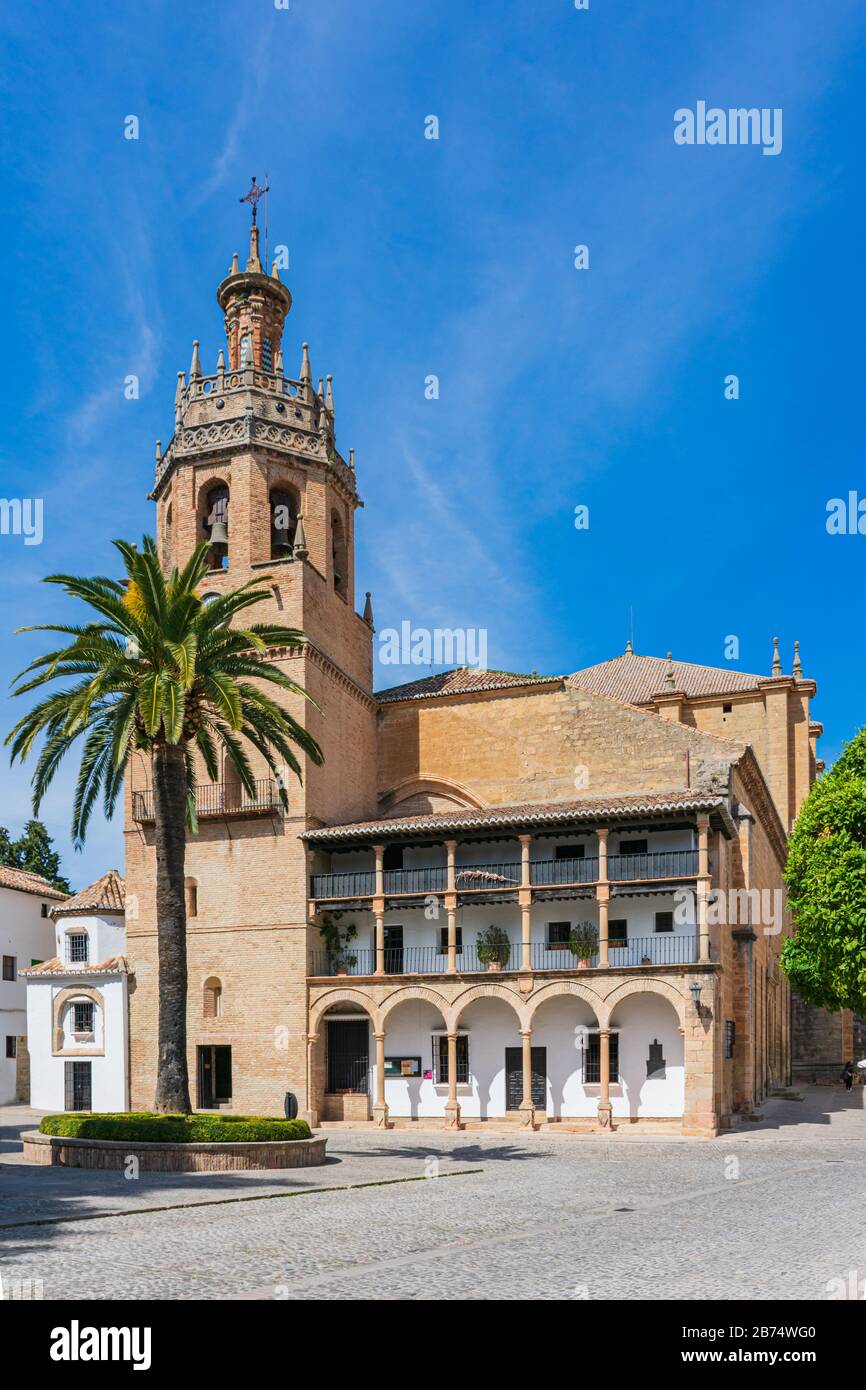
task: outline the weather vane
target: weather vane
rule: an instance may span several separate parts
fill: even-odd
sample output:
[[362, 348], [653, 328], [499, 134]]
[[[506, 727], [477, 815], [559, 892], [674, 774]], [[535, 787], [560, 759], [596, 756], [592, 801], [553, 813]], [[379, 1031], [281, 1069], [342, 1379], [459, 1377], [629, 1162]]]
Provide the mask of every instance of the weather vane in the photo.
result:
[[265, 196], [269, 193], [269, 185], [266, 174], [266, 182], [264, 186], [258, 186], [256, 176], [252, 176], [252, 181], [250, 189], [244, 196], [238, 200], [242, 203], [250, 203], [252, 208], [252, 225], [256, 227], [257, 221], [257, 207], [259, 199]]

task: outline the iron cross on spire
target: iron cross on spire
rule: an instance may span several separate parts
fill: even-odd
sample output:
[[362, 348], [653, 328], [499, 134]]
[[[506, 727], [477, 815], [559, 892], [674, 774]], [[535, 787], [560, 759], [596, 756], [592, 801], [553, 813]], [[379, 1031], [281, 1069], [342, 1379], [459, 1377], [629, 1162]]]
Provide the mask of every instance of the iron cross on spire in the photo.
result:
[[266, 177], [266, 182], [264, 186], [258, 186], [256, 176], [252, 176], [251, 186], [247, 194], [238, 200], [242, 203], [250, 203], [252, 208], [252, 225], [255, 227], [257, 223], [257, 207], [259, 199], [265, 196], [269, 193], [269, 184]]

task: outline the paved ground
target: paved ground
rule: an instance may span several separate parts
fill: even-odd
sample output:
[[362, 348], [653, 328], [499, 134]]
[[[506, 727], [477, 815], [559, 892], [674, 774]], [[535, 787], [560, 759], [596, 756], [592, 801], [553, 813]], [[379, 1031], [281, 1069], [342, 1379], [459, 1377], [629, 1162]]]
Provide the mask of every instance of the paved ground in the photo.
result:
[[0, 1271], [5, 1279], [42, 1279], [44, 1298], [496, 1299], [627, 1298], [828, 1299], [837, 1280], [866, 1279], [866, 1090], [812, 1088], [803, 1103], [773, 1101], [764, 1106], [764, 1119], [712, 1141], [473, 1133], [329, 1131], [329, 1164], [299, 1173], [147, 1175], [133, 1182], [119, 1174], [36, 1168], [21, 1163], [17, 1133], [33, 1124], [34, 1111], [0, 1109]]

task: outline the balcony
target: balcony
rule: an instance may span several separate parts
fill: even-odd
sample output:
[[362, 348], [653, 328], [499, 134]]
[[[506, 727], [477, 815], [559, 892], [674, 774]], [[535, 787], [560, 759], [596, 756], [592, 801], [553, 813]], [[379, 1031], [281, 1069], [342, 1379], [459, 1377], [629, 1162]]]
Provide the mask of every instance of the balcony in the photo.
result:
[[[608, 878], [611, 883], [673, 881], [696, 877], [698, 870], [698, 851], [691, 849], [631, 855], [608, 855]], [[521, 863], [514, 861], [456, 867], [455, 885], [457, 893], [478, 896], [484, 893], [512, 893], [521, 886]], [[530, 866], [530, 887], [539, 889], [594, 884], [598, 881], [598, 857], [533, 860]], [[315, 874], [311, 876], [310, 897], [320, 901], [335, 901], [373, 897], [376, 887], [374, 870]], [[384, 871], [384, 893], [386, 897], [405, 897], [445, 892], [447, 885], [447, 871], [445, 865]]]
[[[650, 966], [689, 965], [699, 961], [695, 932], [687, 934], [664, 933], [609, 943], [609, 968], [630, 970]], [[447, 972], [448, 954], [435, 945], [386, 948], [384, 952], [384, 968], [386, 976], [437, 975]], [[372, 948], [347, 949], [344, 963], [340, 965], [323, 951], [314, 951], [310, 957], [309, 975], [316, 978], [344, 975], [370, 977], [376, 972], [376, 951]], [[531, 944], [530, 967], [533, 972], [569, 973], [600, 966], [598, 954], [590, 959], [588, 966], [583, 966], [567, 947], [535, 941]], [[522, 968], [521, 944], [512, 942], [509, 959], [499, 972], [489, 972], [487, 964], [479, 959], [477, 945], [467, 944], [457, 950], [457, 973], [514, 973]]]
[[[260, 779], [255, 782], [253, 796], [239, 785], [224, 783], [206, 783], [197, 787], [195, 793], [195, 810], [198, 819], [235, 817], [281, 813], [282, 808], [276, 783], [269, 779]], [[153, 789], [132, 792], [132, 820], [143, 823], [153, 822], [155, 818]]]

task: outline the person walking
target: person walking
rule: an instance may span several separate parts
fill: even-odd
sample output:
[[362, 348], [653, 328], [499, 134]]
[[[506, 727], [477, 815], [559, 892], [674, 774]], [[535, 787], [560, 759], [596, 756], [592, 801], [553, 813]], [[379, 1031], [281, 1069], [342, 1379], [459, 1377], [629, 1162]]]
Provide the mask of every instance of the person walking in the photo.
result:
[[846, 1063], [840, 1076], [840, 1080], [844, 1082], [846, 1091], [850, 1092], [852, 1088], [855, 1072], [853, 1060]]

